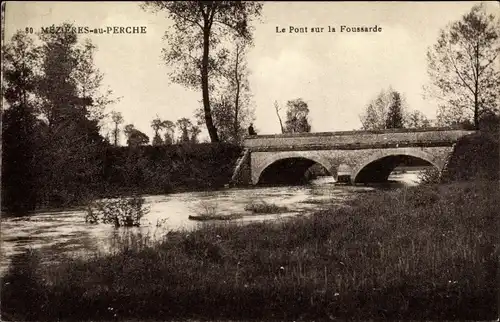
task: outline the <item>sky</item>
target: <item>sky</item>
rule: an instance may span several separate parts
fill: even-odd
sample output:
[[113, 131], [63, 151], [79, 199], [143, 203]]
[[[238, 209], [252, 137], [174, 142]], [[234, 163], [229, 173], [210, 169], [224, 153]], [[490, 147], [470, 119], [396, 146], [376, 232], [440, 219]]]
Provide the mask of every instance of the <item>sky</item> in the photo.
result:
[[[428, 84], [426, 52], [436, 41], [440, 30], [453, 21], [458, 20], [478, 2], [320, 2], [264, 2], [261, 18], [252, 23], [254, 30], [254, 45], [248, 55], [249, 78], [256, 118], [253, 125], [259, 134], [280, 133], [280, 127], [273, 105], [276, 100], [283, 108], [288, 100], [302, 98], [309, 106], [312, 132], [345, 131], [362, 128], [359, 116], [369, 102], [382, 90], [391, 87], [401, 93], [406, 99], [409, 109], [419, 110], [431, 119], [436, 116], [436, 102], [423, 97], [423, 86]], [[125, 124], [131, 123], [152, 138], [151, 120], [157, 117], [174, 121], [185, 116], [193, 120], [195, 111], [201, 106], [201, 91], [190, 90], [171, 82], [168, 75], [170, 69], [161, 58], [161, 51], [170, 45], [161, 38], [171, 23], [166, 14], [146, 12], [139, 7], [140, 2], [20, 2], [7, 2], [5, 16], [5, 39], [9, 40], [17, 29], [32, 28], [36, 33], [43, 27], [71, 22], [76, 26], [93, 28], [146, 26], [146, 34], [82, 34], [80, 39], [89, 38], [96, 45], [95, 64], [104, 74], [104, 89], [109, 87], [120, 101], [106, 109], [122, 112]], [[349, 27], [380, 27], [382, 31], [374, 33], [340, 32], [341, 25]], [[500, 5], [496, 2], [484, 2], [490, 12], [499, 12]], [[299, 33], [289, 32], [291, 27], [308, 28], [308, 32]], [[310, 32], [313, 27], [324, 27], [321, 33]], [[202, 140], [209, 137], [204, 130], [201, 135]], [[335, 28], [335, 32], [328, 32], [328, 26]]]

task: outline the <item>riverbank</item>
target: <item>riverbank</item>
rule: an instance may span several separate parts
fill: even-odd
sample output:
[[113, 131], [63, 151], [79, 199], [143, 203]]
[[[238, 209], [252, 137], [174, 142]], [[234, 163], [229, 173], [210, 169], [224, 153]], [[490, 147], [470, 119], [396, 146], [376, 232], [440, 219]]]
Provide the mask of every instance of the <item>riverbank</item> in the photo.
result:
[[[7, 171], [7, 167], [3, 167], [2, 178], [2, 215], [22, 216], [42, 211], [52, 211], [59, 209], [79, 208], [86, 205], [89, 200], [122, 196], [141, 195], [158, 195], [190, 191], [205, 191], [223, 188], [230, 180], [237, 160], [242, 150], [241, 146], [224, 143], [201, 143], [199, 144], [181, 144], [162, 146], [119, 147], [103, 146], [95, 150], [88, 160], [93, 160], [91, 164], [86, 164], [85, 172], [87, 177], [81, 178], [64, 177], [60, 170], [52, 169], [49, 164], [35, 171], [32, 179], [21, 183], [17, 182], [18, 174]], [[74, 170], [67, 173], [70, 177], [79, 171]]]
[[14, 320], [51, 320], [130, 319], [264, 319], [305, 320], [337, 318], [344, 319], [449, 319], [492, 320], [498, 311], [498, 292], [497, 288], [499, 245], [497, 233], [499, 191], [497, 182], [481, 182], [477, 181], [377, 192], [363, 195], [343, 207], [330, 208], [310, 216], [268, 223], [209, 225], [193, 232], [178, 232], [166, 234], [164, 241], [154, 244], [139, 238], [122, 240], [114, 254], [90, 256], [84, 260], [69, 259], [56, 266], [42, 266], [35, 251], [14, 258], [9, 272], [2, 282], [2, 313]]

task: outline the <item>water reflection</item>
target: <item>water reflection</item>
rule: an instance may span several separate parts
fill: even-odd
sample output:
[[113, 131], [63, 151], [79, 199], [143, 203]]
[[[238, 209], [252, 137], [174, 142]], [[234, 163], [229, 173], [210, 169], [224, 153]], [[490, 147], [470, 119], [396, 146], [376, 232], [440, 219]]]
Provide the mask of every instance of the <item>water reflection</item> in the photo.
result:
[[[144, 234], [153, 238], [160, 238], [166, 231], [195, 229], [202, 224], [187, 218], [191, 215], [199, 215], [209, 211], [221, 215], [244, 214], [243, 218], [234, 221], [243, 223], [258, 220], [271, 220], [304, 214], [331, 204], [341, 204], [361, 192], [372, 191], [381, 187], [373, 186], [358, 186], [336, 185], [332, 177], [323, 177], [315, 180], [304, 186], [295, 186], [248, 188], [242, 189], [234, 188], [217, 191], [203, 192], [190, 192], [167, 195], [145, 196], [146, 202], [151, 211], [141, 221], [141, 227], [134, 228], [135, 232]], [[85, 222], [83, 210], [39, 213], [28, 217], [2, 218], [1, 272], [4, 273], [12, 255], [22, 252], [27, 248], [42, 249], [47, 260], [55, 260], [64, 255], [79, 255], [95, 251], [106, 251], [112, 248], [112, 240], [120, 230], [106, 224], [90, 225]], [[250, 203], [262, 201], [286, 207], [292, 211], [284, 213], [253, 216], [243, 208]], [[418, 173], [410, 172], [391, 176], [386, 188], [418, 184]]]

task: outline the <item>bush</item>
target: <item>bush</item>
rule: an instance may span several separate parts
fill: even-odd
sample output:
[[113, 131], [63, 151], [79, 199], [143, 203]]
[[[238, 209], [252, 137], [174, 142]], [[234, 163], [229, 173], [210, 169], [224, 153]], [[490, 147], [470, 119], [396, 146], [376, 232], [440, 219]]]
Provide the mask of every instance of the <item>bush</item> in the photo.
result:
[[450, 158], [446, 171], [443, 175], [443, 182], [465, 181], [479, 179], [483, 179], [495, 181], [499, 179], [499, 174], [500, 154], [499, 150], [500, 144], [498, 136], [493, 135], [489, 132], [483, 132], [479, 132], [465, 136], [459, 139]]
[[435, 184], [440, 182], [440, 172], [437, 168], [433, 167], [432, 168], [428, 168], [421, 172], [418, 176], [419, 179], [421, 184]]
[[149, 212], [149, 207], [144, 207], [145, 198], [141, 197], [136, 197], [126, 198], [122, 197], [117, 199], [94, 201], [87, 206], [87, 212], [85, 216], [86, 222], [91, 224], [106, 223], [114, 224], [115, 227], [127, 227], [140, 226], [140, 221], [143, 216]]

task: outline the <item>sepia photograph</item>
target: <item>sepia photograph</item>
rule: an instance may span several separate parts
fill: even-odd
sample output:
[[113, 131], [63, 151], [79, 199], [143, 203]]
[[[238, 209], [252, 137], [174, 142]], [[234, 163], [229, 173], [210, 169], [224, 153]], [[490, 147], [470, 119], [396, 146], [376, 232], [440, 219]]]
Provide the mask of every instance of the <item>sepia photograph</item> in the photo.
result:
[[1, 112], [0, 321], [124, 321], [128, 322], [185, 321], [500, 321], [500, 3], [495, 1], [77, 1], [6, 1], [1, 3]]

